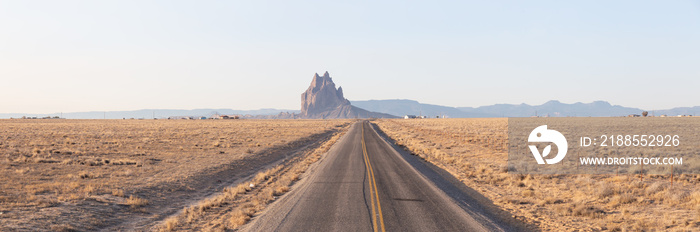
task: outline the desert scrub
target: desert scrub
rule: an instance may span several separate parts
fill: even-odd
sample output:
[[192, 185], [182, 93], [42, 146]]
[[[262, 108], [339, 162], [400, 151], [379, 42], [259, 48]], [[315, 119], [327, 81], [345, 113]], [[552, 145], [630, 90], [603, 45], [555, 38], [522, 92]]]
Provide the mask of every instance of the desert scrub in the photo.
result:
[[126, 199], [126, 204], [132, 207], [132, 208], [136, 208], [147, 205], [148, 204], [148, 200], [134, 196], [135, 195], [130, 195], [129, 198]]

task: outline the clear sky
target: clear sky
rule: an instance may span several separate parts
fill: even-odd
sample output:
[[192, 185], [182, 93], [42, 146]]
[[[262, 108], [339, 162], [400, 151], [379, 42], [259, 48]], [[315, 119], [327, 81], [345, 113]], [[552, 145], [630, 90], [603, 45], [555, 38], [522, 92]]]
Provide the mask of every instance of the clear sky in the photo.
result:
[[426, 103], [453, 106], [479, 106], [500, 103], [541, 104], [549, 100], [559, 100], [565, 103], [605, 100], [615, 104], [646, 109], [657, 109], [700, 105], [700, 1], [349, 1], [169, 1], [0, 1], [0, 113], [45, 113], [87, 111], [133, 110], [147, 108], [170, 109], [217, 108], [248, 109], [271, 108], [300, 109], [300, 95], [308, 86], [314, 73], [328, 71], [350, 100], [389, 99], [411, 99]]

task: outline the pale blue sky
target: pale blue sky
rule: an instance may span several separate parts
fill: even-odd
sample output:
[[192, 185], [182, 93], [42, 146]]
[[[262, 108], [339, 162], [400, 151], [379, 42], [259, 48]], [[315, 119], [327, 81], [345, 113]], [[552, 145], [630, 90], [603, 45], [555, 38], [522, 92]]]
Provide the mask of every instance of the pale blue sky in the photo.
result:
[[504, 103], [540, 104], [555, 99], [567, 103], [603, 100], [626, 106], [653, 109], [700, 105], [700, 1], [427, 1], [41, 1], [0, 1], [0, 113], [44, 113], [86, 111], [128, 110], [148, 108], [173, 109], [213, 108], [253, 109], [264, 108], [300, 109], [300, 95], [308, 86], [314, 73], [328, 71], [350, 100], [387, 99], [411, 99], [426, 103], [454, 106], [476, 106]]

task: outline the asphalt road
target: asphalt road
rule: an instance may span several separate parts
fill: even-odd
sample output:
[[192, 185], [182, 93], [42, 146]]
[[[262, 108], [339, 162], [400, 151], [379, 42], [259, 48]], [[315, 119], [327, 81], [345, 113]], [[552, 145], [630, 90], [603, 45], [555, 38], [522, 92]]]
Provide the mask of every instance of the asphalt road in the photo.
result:
[[311, 168], [310, 175], [295, 185], [290, 192], [269, 206], [263, 213], [241, 229], [245, 231], [502, 231], [519, 230], [493, 217], [480, 206], [478, 201], [472, 200], [462, 191], [452, 185], [450, 181], [443, 181], [439, 175], [427, 175], [419, 170], [379, 135], [372, 125], [365, 120], [353, 125], [347, 133], [334, 145], [326, 156], [315, 166]]

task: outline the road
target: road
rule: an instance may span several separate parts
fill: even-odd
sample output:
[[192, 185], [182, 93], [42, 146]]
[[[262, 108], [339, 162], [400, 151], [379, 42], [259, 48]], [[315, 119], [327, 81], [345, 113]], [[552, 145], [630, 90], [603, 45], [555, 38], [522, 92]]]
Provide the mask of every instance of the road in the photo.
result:
[[269, 206], [263, 213], [241, 229], [245, 231], [502, 231], [521, 230], [499, 219], [480, 206], [480, 202], [470, 199], [467, 193], [452, 185], [450, 181], [434, 180], [438, 175], [426, 175], [420, 171], [391, 145], [383, 139], [369, 122], [363, 121], [354, 124], [344, 136], [333, 146], [322, 160], [310, 170], [310, 175], [294, 185], [291, 191]]

